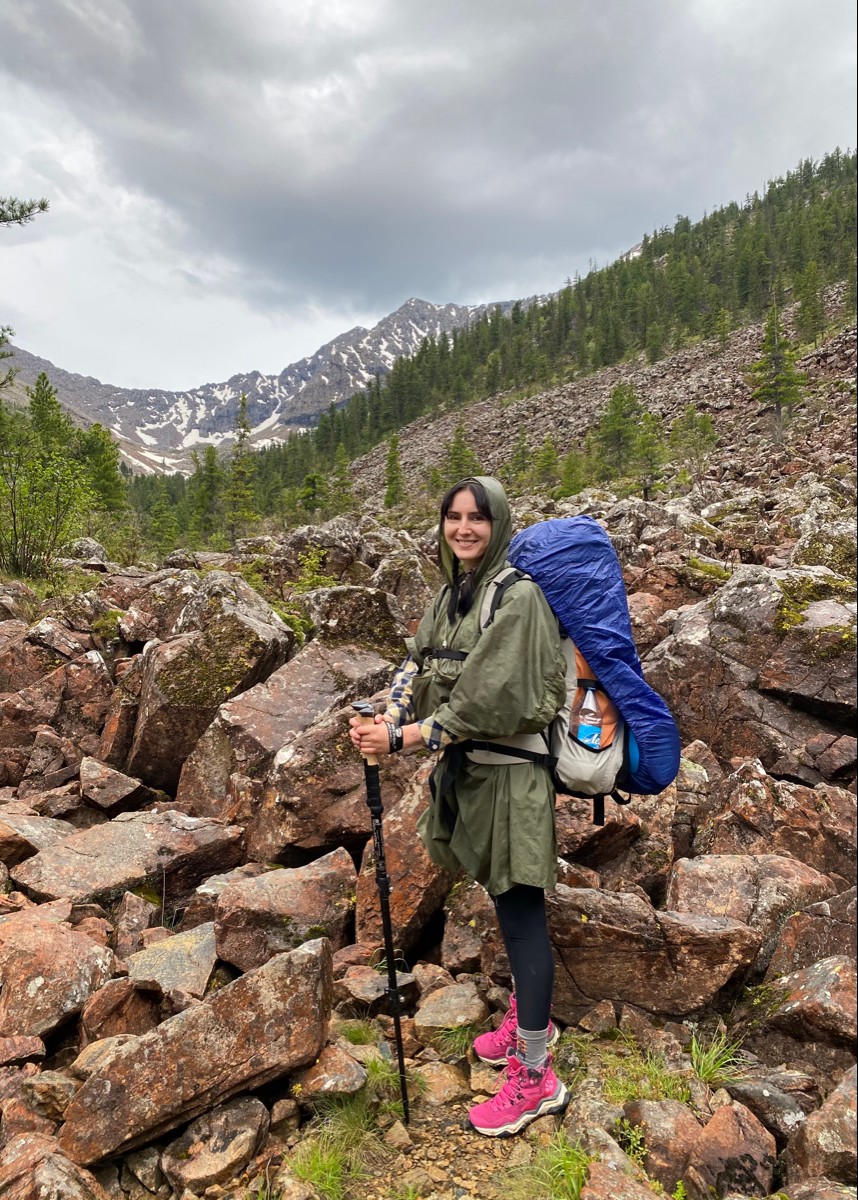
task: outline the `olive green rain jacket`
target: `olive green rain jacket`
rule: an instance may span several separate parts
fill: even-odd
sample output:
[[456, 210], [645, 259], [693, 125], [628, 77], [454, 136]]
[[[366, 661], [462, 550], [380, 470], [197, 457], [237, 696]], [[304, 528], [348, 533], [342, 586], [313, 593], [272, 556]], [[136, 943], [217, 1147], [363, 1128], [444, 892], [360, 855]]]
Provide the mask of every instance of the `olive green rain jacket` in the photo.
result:
[[[491, 477], [476, 477], [488, 493], [493, 517], [491, 539], [485, 556], [478, 566], [474, 599], [468, 613], [451, 621], [446, 614], [455, 559], [439, 528], [440, 559], [447, 586], [440, 591], [408, 646], [420, 669], [412, 684], [417, 720], [434, 719], [457, 739], [489, 739], [542, 731], [564, 703], [566, 669], [556, 621], [539, 588], [528, 580], [520, 580], [507, 590], [491, 624], [481, 634], [479, 627], [481, 605], [488, 582], [504, 567], [512, 529], [509, 506], [501, 485]], [[550, 889], [556, 882], [555, 793], [547, 770], [538, 764], [480, 765], [470, 761], [460, 745], [447, 748], [433, 775], [431, 804], [420, 820], [419, 832], [434, 863], [456, 873], [461, 867], [495, 896], [520, 883]], [[433, 657], [429, 652], [435, 646], [468, 653], [464, 661]]]

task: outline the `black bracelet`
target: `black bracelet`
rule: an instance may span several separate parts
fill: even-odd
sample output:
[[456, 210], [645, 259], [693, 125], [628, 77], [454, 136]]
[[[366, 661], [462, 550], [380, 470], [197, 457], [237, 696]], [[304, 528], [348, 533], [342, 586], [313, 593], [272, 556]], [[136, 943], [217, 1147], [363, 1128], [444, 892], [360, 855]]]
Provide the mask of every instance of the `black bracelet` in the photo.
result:
[[398, 726], [394, 727], [395, 739], [395, 746], [394, 751], [398, 752], [403, 749], [404, 741], [404, 736], [402, 726]]
[[396, 728], [391, 723], [387, 723], [389, 743], [389, 753], [394, 753], [396, 749]]

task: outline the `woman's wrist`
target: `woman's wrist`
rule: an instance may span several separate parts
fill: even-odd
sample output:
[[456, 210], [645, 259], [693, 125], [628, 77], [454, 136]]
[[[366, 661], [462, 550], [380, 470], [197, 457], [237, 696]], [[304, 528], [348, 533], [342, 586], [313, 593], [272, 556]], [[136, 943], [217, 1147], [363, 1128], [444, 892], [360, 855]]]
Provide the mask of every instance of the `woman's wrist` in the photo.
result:
[[404, 739], [403, 727], [388, 723], [389, 753], [397, 753], [403, 749]]

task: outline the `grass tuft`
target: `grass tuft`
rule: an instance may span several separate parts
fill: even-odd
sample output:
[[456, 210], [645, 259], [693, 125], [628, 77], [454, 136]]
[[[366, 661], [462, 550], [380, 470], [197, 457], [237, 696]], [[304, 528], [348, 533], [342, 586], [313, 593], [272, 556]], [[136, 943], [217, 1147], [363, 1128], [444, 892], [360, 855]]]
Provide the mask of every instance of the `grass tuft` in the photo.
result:
[[643, 1051], [631, 1035], [623, 1035], [601, 1054], [601, 1071], [603, 1075], [603, 1096], [611, 1103], [622, 1104], [629, 1099], [644, 1099], [653, 1100], [674, 1099], [686, 1103], [690, 1098], [690, 1090], [685, 1080], [669, 1067], [662, 1056], [651, 1051]]
[[741, 1041], [729, 1042], [725, 1033], [721, 1032], [708, 1041], [698, 1040], [695, 1033], [692, 1037], [690, 1055], [695, 1075], [705, 1083], [714, 1088], [736, 1082], [744, 1074], [740, 1054]]
[[431, 1035], [431, 1045], [445, 1059], [460, 1059], [465, 1057], [470, 1049], [475, 1038], [487, 1028], [487, 1022], [478, 1022], [460, 1026], [440, 1029]]
[[352, 1019], [342, 1023], [338, 1030], [339, 1035], [352, 1045], [374, 1045], [378, 1043], [380, 1035], [378, 1028], [371, 1021], [360, 1019]]
[[690, 1091], [686, 1081], [667, 1064], [662, 1056], [652, 1052], [644, 1052], [630, 1035], [624, 1033], [607, 1043], [590, 1035], [567, 1031], [562, 1034], [555, 1051], [555, 1070], [567, 1086], [575, 1089], [588, 1074], [600, 1077], [604, 1099], [612, 1103], [621, 1104], [630, 1099], [676, 1099], [686, 1103], [690, 1098]]
[[507, 1194], [510, 1200], [579, 1200], [580, 1194], [586, 1180], [591, 1159], [580, 1147], [578, 1143], [570, 1143], [562, 1132], [557, 1132], [546, 1145], [538, 1150], [533, 1160], [528, 1164], [514, 1169], [509, 1176]]
[[376, 1123], [377, 1103], [367, 1087], [352, 1097], [327, 1099], [319, 1103], [317, 1115], [291, 1159], [290, 1168], [295, 1176], [315, 1189], [324, 1200], [345, 1200], [363, 1180], [367, 1179], [371, 1170], [381, 1165], [391, 1153], [382, 1143]]

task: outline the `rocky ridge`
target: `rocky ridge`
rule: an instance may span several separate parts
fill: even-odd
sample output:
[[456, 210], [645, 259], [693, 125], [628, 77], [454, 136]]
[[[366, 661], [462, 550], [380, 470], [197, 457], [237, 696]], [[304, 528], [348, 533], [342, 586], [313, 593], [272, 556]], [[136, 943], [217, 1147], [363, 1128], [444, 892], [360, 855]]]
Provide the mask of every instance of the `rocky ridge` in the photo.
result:
[[[78, 547], [89, 590], [40, 602], [24, 584], [0, 585], [0, 994], [0, 1193], [12, 1200], [176, 1200], [322, 1196], [295, 1175], [318, 1107], [332, 1097], [375, 1095], [380, 1142], [361, 1192], [367, 1197], [500, 1198], [558, 1132], [592, 1156], [583, 1200], [671, 1194], [680, 1182], [691, 1200], [788, 1194], [792, 1200], [855, 1195], [855, 873], [856, 669], [854, 329], [813, 353], [814, 399], [790, 422], [784, 447], [773, 453], [765, 414], [749, 414], [740, 376], [695, 348], [652, 368], [638, 363], [550, 394], [475, 412], [471, 427], [495, 450], [503, 424], [554, 411], [577, 422], [586, 400], [629, 371], [669, 413], [689, 396], [710, 404], [727, 443], [692, 492], [646, 502], [595, 489], [561, 502], [530, 495], [516, 502], [516, 521], [588, 512], [607, 528], [623, 565], [635, 635], [649, 680], [671, 703], [683, 740], [681, 771], [665, 793], [608, 809], [605, 826], [594, 826], [587, 801], [558, 799], [559, 884], [548, 905], [557, 970], [555, 1018], [565, 1031], [556, 1058], [574, 1096], [564, 1117], [539, 1120], [524, 1137], [496, 1145], [463, 1126], [467, 1106], [497, 1087], [497, 1076], [467, 1053], [469, 1031], [501, 1018], [508, 996], [509, 970], [486, 893], [431, 866], [415, 834], [431, 760], [404, 754], [383, 763], [384, 830], [413, 1108], [408, 1128], [397, 1120], [377, 1079], [392, 1050], [385, 977], [379, 974], [380, 919], [361, 767], [346, 734], [353, 699], [381, 696], [405, 635], [438, 584], [427, 524], [408, 532], [371, 516], [377, 454], [357, 466], [366, 514], [240, 543], [227, 555], [176, 553], [160, 568], [118, 568], [89, 544]], [[707, 1044], [720, 1032], [742, 1048], [725, 1077], [702, 1080], [692, 1042]], [[335, 586], [294, 590], [309, 545]], [[419, 423], [405, 445], [437, 453], [440, 435]], [[753, 333], [735, 337], [728, 354], [753, 353]], [[660, 1089], [639, 1073], [646, 1062], [661, 1064]], [[617, 1100], [616, 1077], [635, 1080]]]

